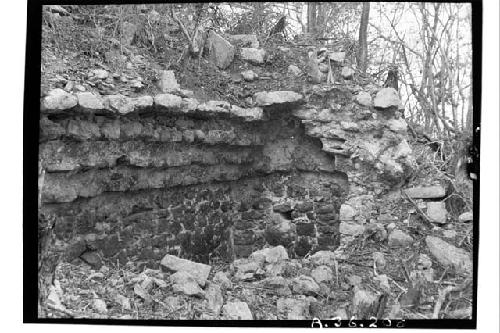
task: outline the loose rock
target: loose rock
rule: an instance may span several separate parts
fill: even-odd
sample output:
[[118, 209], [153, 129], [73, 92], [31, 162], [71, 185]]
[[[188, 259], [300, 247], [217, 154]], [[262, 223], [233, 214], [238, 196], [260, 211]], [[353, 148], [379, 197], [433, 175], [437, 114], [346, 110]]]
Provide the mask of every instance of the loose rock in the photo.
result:
[[182, 259], [172, 255], [166, 255], [161, 262], [161, 266], [170, 271], [178, 272], [183, 271], [189, 273], [197, 281], [200, 286], [204, 286], [211, 270], [211, 266], [204, 264], [200, 263], [196, 263], [185, 259]]
[[427, 187], [418, 187], [407, 189], [406, 188], [405, 192], [410, 198], [417, 199], [438, 199], [444, 197], [446, 193], [444, 188], [441, 186], [431, 186]]
[[244, 80], [249, 82], [253, 81], [258, 78], [258, 75], [252, 70], [247, 70], [242, 72], [241, 73], [241, 74]]
[[319, 293], [320, 289], [319, 285], [315, 282], [313, 278], [312, 278], [308, 276], [302, 275], [292, 280], [292, 290], [295, 294], [299, 294], [308, 295], [314, 296]]
[[253, 320], [253, 316], [246, 302], [228, 302], [227, 304], [223, 306], [223, 314], [225, 318], [225, 319], [232, 320]]
[[366, 92], [362, 91], [356, 95], [355, 100], [361, 105], [366, 106], [370, 106], [372, 103], [372, 99], [370, 94]]
[[443, 224], [447, 222], [447, 213], [448, 215], [444, 202], [427, 202], [427, 215], [432, 222], [436, 223]]
[[174, 92], [179, 90], [180, 86], [177, 82], [174, 72], [171, 70], [165, 70], [161, 72], [161, 75], [159, 83], [159, 87], [163, 93], [165, 93]]
[[395, 229], [391, 232], [388, 239], [388, 245], [391, 247], [405, 247], [411, 245], [414, 241], [412, 237], [400, 230]]
[[442, 265], [446, 267], [451, 267], [459, 272], [468, 274], [472, 274], [472, 261], [468, 252], [462, 249], [456, 247], [444, 241], [437, 237], [429, 236], [426, 239], [426, 243], [431, 253], [438, 261]]
[[262, 49], [252, 48], [242, 48], [241, 51], [241, 56], [242, 60], [243, 60], [256, 65], [263, 64], [264, 62], [266, 52]]
[[234, 58], [235, 51], [235, 47], [218, 34], [211, 30], [208, 38], [207, 43], [209, 51], [209, 58], [215, 65], [221, 69], [225, 69], [230, 65]]
[[400, 103], [399, 95], [398, 94], [396, 90], [392, 88], [383, 88], [377, 93], [375, 98], [374, 101], [374, 106], [377, 108], [381, 108], [383, 109], [391, 107], [398, 107]]
[[465, 212], [458, 217], [458, 221], [462, 223], [469, 222], [473, 221], [473, 213], [471, 212]]

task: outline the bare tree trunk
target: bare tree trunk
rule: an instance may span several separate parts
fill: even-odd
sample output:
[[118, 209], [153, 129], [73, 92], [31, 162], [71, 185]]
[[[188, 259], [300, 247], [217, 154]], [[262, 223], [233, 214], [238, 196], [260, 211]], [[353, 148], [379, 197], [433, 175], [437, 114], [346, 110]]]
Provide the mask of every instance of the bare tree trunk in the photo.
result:
[[359, 39], [358, 52], [357, 57], [358, 67], [362, 73], [365, 73], [367, 68], [367, 57], [368, 53], [367, 38], [367, 30], [369, 18], [370, 4], [369, 2], [364, 2], [362, 8], [362, 13], [360, 22], [359, 35]]
[[317, 10], [316, 3], [314, 2], [309, 2], [307, 5], [307, 19], [308, 17], [307, 24], [307, 32], [312, 34], [316, 34], [317, 30], [316, 24], [317, 14]]

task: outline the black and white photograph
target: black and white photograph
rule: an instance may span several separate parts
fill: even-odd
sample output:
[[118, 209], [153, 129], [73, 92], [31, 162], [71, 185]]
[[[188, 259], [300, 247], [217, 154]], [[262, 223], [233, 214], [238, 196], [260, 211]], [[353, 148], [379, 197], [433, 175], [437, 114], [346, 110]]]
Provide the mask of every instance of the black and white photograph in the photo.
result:
[[119, 325], [351, 328], [414, 328], [473, 329], [477, 327], [479, 223], [479, 194], [482, 79], [489, 75], [481, 65], [481, 54], [489, 51], [482, 35], [483, 2], [287, 2], [105, 3], [28, 1], [23, 163], [24, 323]]

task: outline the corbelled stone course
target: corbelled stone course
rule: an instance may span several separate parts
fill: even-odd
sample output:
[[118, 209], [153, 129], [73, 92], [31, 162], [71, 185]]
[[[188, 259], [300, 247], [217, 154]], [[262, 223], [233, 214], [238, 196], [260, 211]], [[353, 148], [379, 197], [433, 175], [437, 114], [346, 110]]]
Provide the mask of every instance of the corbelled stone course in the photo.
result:
[[67, 260], [77, 258], [87, 249], [97, 252], [106, 260], [126, 262], [130, 259], [153, 267], [167, 254], [204, 262], [216, 257], [232, 260], [246, 256], [267, 246], [282, 246], [291, 257], [301, 257], [322, 250], [334, 250], [340, 243], [339, 210], [348, 192], [348, 178], [364, 173], [383, 183], [399, 182], [411, 167], [410, 150], [404, 138], [405, 124], [401, 118], [388, 121], [386, 112], [355, 103], [356, 92], [344, 88], [328, 91], [328, 98], [313, 96], [307, 99], [301, 94], [291, 91], [260, 92], [254, 95], [252, 107], [245, 108], [222, 101], [201, 102], [179, 89], [154, 96], [130, 97], [119, 95], [100, 96], [89, 92], [72, 94], [56, 88], [41, 100], [40, 139], [40, 158], [46, 171], [41, 210], [56, 217], [56, 236], [68, 244]]

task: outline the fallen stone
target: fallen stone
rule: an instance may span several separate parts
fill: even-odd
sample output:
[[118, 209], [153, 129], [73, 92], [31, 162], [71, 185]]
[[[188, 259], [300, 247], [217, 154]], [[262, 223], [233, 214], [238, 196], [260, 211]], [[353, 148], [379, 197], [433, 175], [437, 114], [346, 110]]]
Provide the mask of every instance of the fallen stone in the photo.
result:
[[76, 96], [63, 90], [64, 89], [57, 88], [50, 91], [47, 96], [43, 97], [41, 108], [44, 110], [54, 110], [58, 111], [70, 109], [78, 104], [78, 100]]
[[131, 307], [129, 299], [122, 295], [118, 294], [115, 296], [115, 300], [119, 305], [120, 303], [121, 308], [126, 311], [131, 310]]
[[353, 76], [355, 72], [352, 68], [346, 66], [342, 68], [341, 73], [342, 77], [345, 79], [352, 79]]
[[244, 80], [250, 82], [255, 80], [259, 77], [258, 76], [253, 70], [247, 70], [242, 72], [241, 73], [241, 74]]
[[209, 51], [209, 58], [215, 65], [221, 69], [226, 69], [232, 62], [234, 58], [235, 51], [235, 47], [218, 34], [211, 30], [208, 38], [207, 43]]
[[417, 264], [417, 268], [421, 270], [427, 269], [432, 267], [432, 262], [430, 258], [425, 254], [420, 254], [419, 257]]
[[360, 91], [355, 97], [356, 102], [363, 106], [371, 106], [372, 102], [372, 100], [371, 96], [368, 92]]
[[174, 71], [170, 70], [164, 70], [161, 72], [161, 76], [159, 82], [159, 86], [160, 90], [164, 93], [176, 92], [180, 89], [180, 85], [178, 84], [176, 79], [175, 76]]
[[465, 212], [458, 217], [458, 221], [462, 223], [469, 222], [473, 221], [473, 213], [471, 212]]
[[362, 282], [362, 277], [361, 277], [357, 275], [351, 275], [346, 278], [351, 286], [361, 286]]
[[178, 271], [170, 276], [170, 280], [173, 285], [172, 286], [174, 293], [181, 293], [190, 296], [194, 296], [201, 297], [205, 295], [204, 291], [200, 287], [198, 283], [192, 275], [186, 271]]
[[106, 70], [102, 69], [95, 69], [91, 71], [92, 76], [98, 79], [102, 79], [103, 80], [107, 78], [108, 78], [109, 74]]
[[278, 313], [284, 314], [288, 320], [301, 320], [310, 319], [309, 306], [310, 308], [310, 301], [306, 299], [281, 298], [280, 298], [277, 302], [277, 309]]
[[255, 100], [257, 105], [262, 106], [267, 106], [275, 104], [294, 103], [298, 103], [302, 101], [302, 95], [292, 91], [273, 91], [271, 92], [259, 92], [254, 95]]
[[406, 247], [412, 244], [414, 240], [413, 239], [412, 237], [400, 230], [396, 229], [389, 234], [388, 241], [388, 245], [391, 247]]
[[325, 265], [324, 265], [314, 268], [311, 273], [311, 277], [318, 283], [324, 282], [328, 282], [332, 281], [333, 277], [333, 273], [331, 268]]
[[275, 263], [283, 260], [287, 260], [289, 258], [286, 249], [281, 245], [275, 247], [262, 249], [254, 252], [250, 255], [250, 259], [258, 261], [262, 261], [262, 258], [265, 263]]
[[456, 271], [467, 274], [472, 274], [472, 261], [470, 256], [468, 252], [462, 249], [456, 247], [448, 243], [437, 237], [429, 236], [426, 239], [426, 243], [431, 253], [442, 266], [454, 268]]
[[208, 302], [208, 307], [214, 316], [218, 316], [220, 314], [222, 306], [223, 306], [223, 298], [221, 288], [216, 284], [210, 283], [206, 291], [205, 296]]
[[446, 193], [444, 188], [441, 186], [431, 186], [427, 187], [418, 187], [407, 189], [406, 188], [405, 192], [410, 198], [417, 199], [438, 199], [444, 197]]
[[382, 88], [376, 95], [375, 99], [374, 100], [374, 107], [383, 109], [391, 107], [397, 107], [400, 105], [400, 101], [399, 96], [397, 92], [394, 88]]
[[92, 303], [92, 307], [99, 313], [104, 314], [108, 313], [107, 306], [104, 300], [97, 298], [95, 298]]
[[295, 294], [309, 295], [313, 296], [317, 295], [320, 291], [320, 289], [319, 285], [315, 282], [313, 278], [312, 278], [308, 276], [302, 275], [298, 277], [294, 279], [293, 279], [291, 284], [292, 290]]
[[309, 258], [311, 262], [315, 265], [326, 265], [331, 266], [336, 264], [336, 258], [337, 258], [334, 252], [328, 251], [318, 251]]
[[265, 55], [266, 53], [264, 49], [250, 48], [242, 48], [241, 51], [241, 56], [242, 60], [246, 61], [252, 64], [258, 65], [264, 63]]
[[224, 272], [219, 271], [219, 272], [216, 273], [213, 278], [213, 282], [220, 285], [223, 288], [228, 289], [232, 289], [233, 286], [231, 281], [230, 280]]
[[431, 221], [432, 222], [436, 223], [443, 224], [447, 222], [447, 217], [448, 213], [444, 202], [427, 202], [427, 215]]
[[225, 319], [232, 320], [253, 320], [253, 316], [246, 302], [229, 302], [223, 306], [223, 314]]
[[56, 287], [52, 285], [53, 286], [50, 286], [49, 294], [47, 298], [47, 302], [55, 308], [61, 310], [65, 310], [66, 308], [62, 303], [60, 299], [60, 294], [56, 289]]
[[302, 74], [302, 72], [299, 67], [298, 67], [295, 65], [289, 65], [287, 70], [288, 74], [289, 74], [293, 76], [298, 76]]
[[200, 286], [204, 286], [209, 275], [211, 270], [211, 266], [204, 264], [200, 263], [196, 263], [185, 259], [182, 259], [172, 255], [166, 255], [161, 261], [161, 266], [169, 271], [178, 272], [183, 271], [189, 273], [197, 282]]

